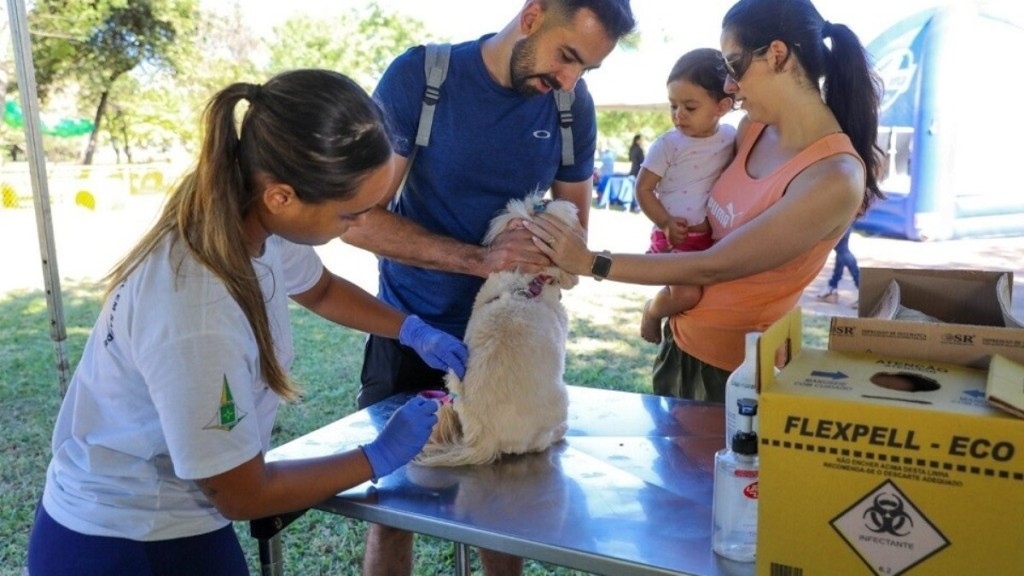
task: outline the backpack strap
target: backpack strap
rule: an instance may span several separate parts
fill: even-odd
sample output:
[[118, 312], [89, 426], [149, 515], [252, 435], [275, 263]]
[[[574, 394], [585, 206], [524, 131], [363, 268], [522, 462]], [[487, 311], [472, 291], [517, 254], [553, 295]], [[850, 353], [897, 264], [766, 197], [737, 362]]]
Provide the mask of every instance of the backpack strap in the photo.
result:
[[405, 187], [408, 176], [417, 153], [418, 148], [428, 146], [435, 109], [440, 97], [440, 88], [446, 78], [450, 57], [450, 44], [445, 43], [439, 44], [429, 43], [425, 45], [426, 52], [424, 65], [426, 84], [421, 109], [415, 144], [408, 158], [403, 176], [395, 195], [389, 203], [388, 209], [392, 211], [396, 210], [400, 197]]
[[440, 88], [446, 77], [448, 69], [451, 45], [446, 43], [440, 44], [428, 43], [426, 47], [425, 67], [426, 85], [415, 144], [419, 146], [428, 146], [434, 113], [440, 94]]
[[[416, 139], [416, 146], [428, 146], [433, 120], [434, 112], [440, 96], [440, 88], [446, 78], [449, 64], [451, 45], [446, 43], [426, 43], [425, 69], [426, 85]], [[571, 109], [574, 99], [573, 91], [556, 90], [554, 94], [558, 111], [560, 129], [562, 137], [562, 165], [567, 166], [574, 164], [574, 143], [571, 129], [573, 118]]]
[[[393, 210], [403, 190], [418, 148], [428, 146], [435, 109], [440, 97], [440, 89], [447, 76], [450, 57], [451, 45], [447, 43], [429, 43], [425, 45], [426, 51], [424, 65], [426, 84], [414, 148], [409, 157], [404, 175], [395, 196], [389, 204], [389, 208]], [[555, 90], [555, 98], [558, 111], [560, 129], [562, 137], [562, 165], [567, 166], [574, 164], [574, 148], [571, 128], [573, 120], [571, 108], [574, 100], [574, 93], [570, 91]]]
[[574, 148], [572, 132], [571, 128], [573, 120], [571, 108], [574, 100], [574, 93], [570, 91], [556, 90], [555, 96], [559, 117], [559, 122], [562, 138], [562, 166], [570, 166], [574, 164]]

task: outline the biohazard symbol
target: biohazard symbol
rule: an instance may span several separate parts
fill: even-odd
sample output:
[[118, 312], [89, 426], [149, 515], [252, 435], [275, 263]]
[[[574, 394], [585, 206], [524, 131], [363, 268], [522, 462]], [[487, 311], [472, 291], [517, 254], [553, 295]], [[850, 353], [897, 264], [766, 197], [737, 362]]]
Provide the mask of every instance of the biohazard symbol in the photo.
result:
[[865, 527], [869, 530], [876, 533], [886, 533], [894, 536], [903, 537], [908, 535], [913, 527], [913, 520], [904, 510], [904, 502], [897, 494], [882, 492], [874, 498], [873, 505], [864, 512], [863, 517], [867, 520]]

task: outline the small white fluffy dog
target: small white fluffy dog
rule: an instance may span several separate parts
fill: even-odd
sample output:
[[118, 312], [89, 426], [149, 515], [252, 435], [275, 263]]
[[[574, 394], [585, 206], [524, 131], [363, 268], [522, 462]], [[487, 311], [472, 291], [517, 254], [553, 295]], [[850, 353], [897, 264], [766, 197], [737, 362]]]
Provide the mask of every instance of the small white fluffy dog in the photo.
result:
[[[452, 402], [442, 406], [432, 436], [414, 462], [427, 466], [451, 466], [485, 464], [498, 460], [502, 454], [518, 454], [543, 451], [563, 438], [567, 430], [568, 395], [563, 379], [568, 323], [567, 313], [560, 301], [562, 289], [576, 286], [578, 278], [553, 266], [539, 273], [497, 272], [489, 276], [476, 296], [464, 338], [470, 355], [463, 380], [448, 372], [446, 383]], [[568, 201], [544, 201], [541, 195], [533, 195], [523, 200], [513, 200], [492, 221], [483, 243], [488, 245], [513, 222], [530, 219], [536, 211], [551, 214], [571, 225], [578, 224], [577, 207]]]

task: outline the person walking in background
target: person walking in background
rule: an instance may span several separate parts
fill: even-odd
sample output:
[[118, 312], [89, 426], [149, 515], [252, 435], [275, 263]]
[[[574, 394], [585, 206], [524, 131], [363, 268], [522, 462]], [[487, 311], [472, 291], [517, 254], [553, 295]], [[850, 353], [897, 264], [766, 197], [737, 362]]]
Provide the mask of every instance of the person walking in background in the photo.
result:
[[737, 155], [713, 186], [708, 211], [715, 245], [704, 251], [663, 254], [608, 254], [587, 250], [585, 237], [552, 218], [543, 216], [523, 225], [534, 234], [535, 245], [567, 272], [638, 284], [703, 286], [703, 296], [694, 308], [671, 317], [653, 371], [654, 393], [724, 403], [726, 378], [743, 362], [746, 333], [766, 329], [796, 306], [806, 287], [818, 276], [829, 254], [858, 214], [881, 195], [876, 178], [881, 155], [876, 143], [882, 87], [857, 36], [847, 26], [826, 21], [809, 0], [739, 0], [723, 18], [721, 40], [722, 64], [729, 76], [725, 87], [746, 114], [737, 129]]
[[[463, 342], [387, 305], [326, 269], [313, 247], [337, 237], [375, 205], [394, 176], [391, 148], [379, 109], [359, 85], [339, 73], [323, 70], [294, 70], [277, 75], [264, 84], [233, 83], [216, 94], [205, 109], [203, 146], [195, 167], [169, 196], [157, 221], [106, 278], [106, 298], [61, 405], [52, 436], [52, 456], [28, 545], [28, 570], [33, 576], [182, 575], [249, 576], [248, 566], [231, 522], [306, 509], [348, 488], [389, 474], [418, 454], [436, 422], [437, 402], [417, 397], [400, 406], [373, 442], [329, 456], [280, 462], [265, 462], [279, 402], [299, 398], [288, 372], [294, 356], [289, 319], [289, 299], [340, 325], [403, 340], [431, 366], [464, 372], [467, 352]], [[236, 108], [244, 99], [249, 104], [236, 124]]]
[[[639, 172], [636, 188], [637, 200], [642, 211], [653, 222], [648, 253], [666, 253], [704, 250], [712, 245], [711, 227], [707, 219], [707, 202], [713, 184], [734, 156], [736, 129], [719, 121], [732, 109], [733, 99], [724, 90], [726, 75], [721, 65], [721, 52], [711, 48], [700, 48], [686, 53], [674, 64], [667, 81], [668, 98], [674, 128], [655, 139]], [[692, 307], [701, 298], [702, 288], [695, 285], [665, 286], [643, 306], [640, 333], [644, 340], [657, 344], [662, 341], [662, 320]]]
[[[413, 47], [390, 64], [373, 93], [387, 115], [392, 131], [396, 172], [381, 202], [345, 233], [341, 240], [379, 255], [379, 298], [459, 338], [463, 337], [476, 295], [489, 273], [505, 270], [539, 272], [551, 262], [532, 242], [532, 234], [522, 229], [505, 232], [489, 248], [480, 245], [492, 218], [512, 199], [522, 199], [538, 190], [550, 190], [551, 197], [575, 203], [582, 226], [586, 228], [592, 199], [597, 131], [594, 102], [581, 75], [601, 65], [620, 39], [636, 27], [629, 2], [622, 0], [527, 0], [501, 31], [451, 46], [449, 67], [433, 117], [430, 144], [413, 154], [425, 85], [424, 72], [425, 46]], [[399, 393], [444, 388], [444, 372], [423, 362], [396, 338], [371, 336], [367, 340], [357, 404], [361, 409]], [[412, 533], [371, 523], [366, 540], [365, 574], [401, 575], [413, 572], [413, 537]], [[554, 89], [573, 92], [572, 117], [573, 164], [562, 165], [562, 139]], [[519, 574], [524, 561], [514, 556], [481, 550], [481, 561], [487, 574]], [[399, 199], [393, 213], [385, 208], [397, 194]], [[408, 166], [408, 179], [400, 194], [398, 188]]]
[[602, 143], [599, 153], [599, 166], [595, 172], [597, 176], [596, 181], [596, 186], [597, 202], [600, 207], [607, 207], [608, 199], [606, 195], [609, 185], [615, 173], [615, 155], [607, 141]]
[[638, 133], [633, 138], [629, 151], [629, 158], [631, 165], [629, 175], [635, 178], [639, 176], [640, 170], [645, 158], [645, 151], [643, 147], [643, 135]]
[[615, 175], [616, 161], [615, 153], [611, 148], [610, 144], [606, 142], [602, 148], [600, 155], [600, 173], [602, 181], [606, 180], [614, 175]]
[[[846, 231], [834, 248], [835, 261], [832, 275], [829, 280], [827, 292], [820, 294], [815, 298], [821, 301], [834, 304], [839, 300], [838, 288], [845, 270], [848, 270], [856, 288], [859, 290], [859, 268], [857, 259], [849, 247], [849, 242], [852, 231], [852, 225]], [[851, 307], [856, 308], [858, 304], [858, 298], [851, 303]]]

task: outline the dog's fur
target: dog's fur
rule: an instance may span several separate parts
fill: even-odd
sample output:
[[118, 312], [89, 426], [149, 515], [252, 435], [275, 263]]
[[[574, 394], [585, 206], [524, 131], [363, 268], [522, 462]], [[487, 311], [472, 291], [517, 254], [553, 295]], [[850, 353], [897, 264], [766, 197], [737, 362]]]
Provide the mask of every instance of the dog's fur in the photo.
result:
[[[461, 380], [452, 372], [448, 372], [446, 384], [453, 401], [442, 406], [431, 438], [414, 462], [427, 466], [453, 466], [492, 463], [505, 454], [518, 454], [543, 451], [563, 438], [567, 430], [568, 395], [563, 379], [568, 323], [567, 313], [560, 301], [562, 289], [575, 286], [579, 278], [554, 267], [549, 267], [539, 274], [496, 272], [489, 276], [476, 296], [465, 336], [469, 357], [465, 378]], [[573, 203], [558, 200], [544, 203], [540, 194], [513, 201], [491, 223], [483, 244], [488, 245], [512, 223], [530, 219], [538, 208], [572, 225], [578, 225], [577, 208]]]

